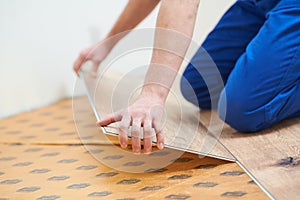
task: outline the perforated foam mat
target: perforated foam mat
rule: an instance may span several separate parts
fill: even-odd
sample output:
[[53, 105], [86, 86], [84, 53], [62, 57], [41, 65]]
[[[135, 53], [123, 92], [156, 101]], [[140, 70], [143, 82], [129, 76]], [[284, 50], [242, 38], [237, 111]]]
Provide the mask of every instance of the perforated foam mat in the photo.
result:
[[[208, 157], [201, 158], [196, 154], [184, 153], [171, 164], [162, 168], [148, 168], [142, 173], [129, 173], [116, 170], [105, 165], [94, 157], [96, 156], [102, 159], [117, 163], [128, 168], [134, 168], [145, 163], [141, 162], [130, 162], [125, 158], [110, 151], [112, 145], [119, 149], [117, 138], [109, 136], [112, 144], [103, 143], [95, 138], [85, 138], [92, 140], [90, 144], [83, 145], [77, 134], [72, 117], [71, 106], [71, 100], [64, 100], [58, 103], [30, 112], [20, 114], [0, 121], [0, 199], [37, 199], [41, 200], [58, 199], [144, 199], [268, 199], [264, 193], [236, 163]], [[154, 147], [156, 157], [164, 159], [167, 154], [161, 153]]]

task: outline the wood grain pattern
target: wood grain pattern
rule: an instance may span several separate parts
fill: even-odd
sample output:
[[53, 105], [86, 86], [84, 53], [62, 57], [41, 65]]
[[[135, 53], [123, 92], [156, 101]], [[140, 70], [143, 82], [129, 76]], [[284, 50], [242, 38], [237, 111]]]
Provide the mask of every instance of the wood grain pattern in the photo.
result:
[[[238, 162], [242, 164], [273, 197], [277, 199], [300, 199], [300, 160], [300, 118], [296, 118], [294, 119], [290, 119], [278, 124], [267, 130], [258, 133], [250, 134], [238, 133], [227, 125], [220, 138], [220, 142], [234, 155]], [[206, 126], [209, 122], [211, 112], [202, 112], [201, 122]]]

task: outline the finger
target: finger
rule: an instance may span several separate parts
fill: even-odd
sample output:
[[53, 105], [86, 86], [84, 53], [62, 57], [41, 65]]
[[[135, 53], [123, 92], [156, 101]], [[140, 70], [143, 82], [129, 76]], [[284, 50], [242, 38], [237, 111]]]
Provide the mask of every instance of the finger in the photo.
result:
[[143, 142], [144, 144], [144, 152], [145, 154], [149, 154], [152, 150], [152, 121], [150, 120], [144, 120], [143, 127], [144, 134], [144, 138]]
[[110, 124], [121, 120], [122, 118], [122, 112], [116, 112], [111, 114], [110, 114], [105, 117], [96, 123], [98, 127], [99, 125], [99, 127], [102, 126], [106, 126]]
[[123, 115], [123, 117], [120, 123], [118, 130], [120, 144], [122, 148], [126, 148], [128, 144], [128, 130], [131, 122], [131, 118], [130, 116], [126, 114], [127, 115]]
[[73, 69], [77, 75], [79, 75], [79, 71], [83, 63], [86, 59], [86, 54], [85, 52], [81, 52], [78, 57], [73, 66]]
[[152, 125], [155, 130], [156, 134], [157, 144], [157, 146], [159, 149], [163, 149], [164, 147], [164, 137], [162, 132], [162, 128], [159, 122], [158, 122], [154, 120]]
[[139, 119], [134, 119], [132, 123], [131, 133], [132, 141], [132, 145], [133, 153], [138, 154], [140, 154], [141, 148], [140, 136], [141, 126], [141, 120]]

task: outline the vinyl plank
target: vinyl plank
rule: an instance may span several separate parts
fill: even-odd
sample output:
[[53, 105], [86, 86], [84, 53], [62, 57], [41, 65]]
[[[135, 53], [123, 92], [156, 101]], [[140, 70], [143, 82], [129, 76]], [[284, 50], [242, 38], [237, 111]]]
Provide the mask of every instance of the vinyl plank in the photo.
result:
[[[186, 102], [178, 91], [178, 89], [172, 89], [166, 103], [166, 116], [164, 122], [164, 127], [165, 145], [168, 147], [196, 153], [206, 156], [210, 156], [228, 160], [234, 161], [233, 157], [219, 142], [217, 138], [208, 133], [208, 132], [199, 122], [198, 108]], [[99, 119], [107, 114], [117, 111], [130, 105], [139, 93], [139, 90], [143, 84], [143, 75], [128, 75], [124, 76], [113, 71], [108, 73], [103, 74], [98, 77], [93, 76], [87, 72], [82, 72], [81, 75], [83, 81], [86, 87], [90, 101], [96, 116]], [[118, 124], [114, 124], [104, 128], [105, 133], [116, 134]], [[155, 137], [153, 137], [153, 142], [155, 143]]]

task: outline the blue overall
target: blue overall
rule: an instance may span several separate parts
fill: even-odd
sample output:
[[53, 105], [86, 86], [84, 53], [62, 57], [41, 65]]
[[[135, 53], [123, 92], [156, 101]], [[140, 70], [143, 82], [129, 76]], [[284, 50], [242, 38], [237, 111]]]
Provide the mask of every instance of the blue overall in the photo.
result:
[[[181, 82], [181, 90], [184, 97], [189, 101], [203, 109], [217, 108], [221, 119], [237, 130], [243, 132], [256, 132], [267, 128], [283, 119], [300, 116], [300, 0], [239, 0], [227, 11], [196, 53], [185, 70]], [[216, 72], [206, 64], [208, 63], [203, 49], [205, 49], [217, 67], [219, 75], [223, 81], [225, 88], [213, 82]], [[211, 83], [203, 80], [204, 75], [207, 80], [211, 80]], [[192, 93], [196, 93], [196, 98], [192, 98]], [[210, 84], [210, 91], [206, 84]]]

